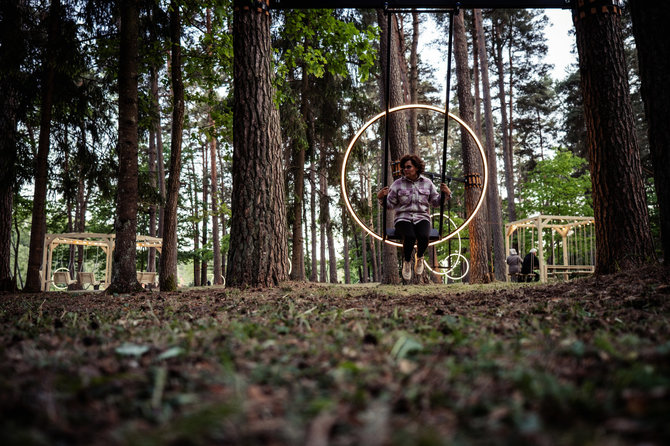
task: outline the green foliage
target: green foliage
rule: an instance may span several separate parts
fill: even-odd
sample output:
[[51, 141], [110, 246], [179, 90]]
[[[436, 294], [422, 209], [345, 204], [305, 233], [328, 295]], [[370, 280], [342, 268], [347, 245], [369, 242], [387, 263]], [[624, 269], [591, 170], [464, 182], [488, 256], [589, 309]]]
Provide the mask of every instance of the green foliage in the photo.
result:
[[304, 65], [308, 74], [320, 78], [328, 71], [336, 76], [349, 77], [351, 68], [356, 70], [354, 76], [361, 81], [366, 81], [376, 61], [376, 52], [372, 44], [378, 40], [378, 28], [371, 26], [361, 29], [354, 23], [337, 18], [333, 10], [293, 10], [286, 13], [280, 39], [288, 43], [281, 51], [277, 68], [277, 79], [280, 85], [289, 79], [289, 71]]
[[533, 214], [591, 216], [593, 215], [590, 191], [591, 187], [590, 176], [586, 173], [582, 173], [586, 164], [585, 160], [575, 156], [567, 150], [559, 148], [554, 158], [538, 162], [536, 166], [528, 175], [528, 179], [521, 187], [517, 208], [520, 219]]

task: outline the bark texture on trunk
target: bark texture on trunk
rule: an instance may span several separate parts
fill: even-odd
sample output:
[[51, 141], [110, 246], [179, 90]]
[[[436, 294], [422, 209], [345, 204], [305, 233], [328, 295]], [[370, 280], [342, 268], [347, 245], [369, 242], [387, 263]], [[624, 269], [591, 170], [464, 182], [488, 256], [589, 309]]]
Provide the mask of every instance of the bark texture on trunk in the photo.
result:
[[8, 2], [0, 19], [0, 58], [3, 62], [2, 73], [0, 77], [0, 291], [16, 291], [16, 277], [12, 277], [11, 258], [11, 241], [14, 185], [16, 174], [15, 168], [18, 150], [18, 141], [17, 126], [20, 104], [20, 65], [25, 56], [22, 44], [7, 45], [6, 43], [21, 37], [21, 14], [19, 13], [18, 2]]
[[173, 99], [169, 176], [168, 180], [166, 202], [164, 210], [164, 218], [162, 252], [160, 259], [160, 267], [159, 284], [161, 291], [171, 291], [176, 289], [178, 285], [177, 256], [177, 208], [179, 199], [180, 179], [182, 161], [181, 157], [182, 145], [182, 134], [184, 115], [184, 88], [182, 76], [181, 47], [181, 18], [179, 6], [176, 2], [172, 0], [170, 10], [171, 60], [171, 75]]
[[115, 223], [116, 241], [113, 256], [111, 285], [107, 288], [107, 293], [124, 293], [140, 289], [136, 276], [136, 237], [138, 202], [138, 49], [139, 23], [139, 8], [137, 0], [123, 0], [121, 6], [119, 88], [119, 164], [117, 202], [117, 213]]
[[274, 89], [272, 83], [270, 24], [271, 20], [269, 15], [254, 8], [245, 9], [241, 6], [234, 11], [233, 27], [235, 67], [234, 71], [233, 186], [229, 259], [227, 273], [228, 283], [233, 286], [255, 285], [274, 286], [287, 279], [289, 268], [282, 156], [278, 110], [274, 103]]
[[499, 22], [495, 24], [495, 48], [496, 54], [495, 61], [498, 72], [498, 96], [500, 105], [503, 154], [505, 177], [505, 185], [507, 196], [507, 208], [509, 221], [516, 221], [514, 178], [514, 174], [513, 151], [510, 142], [508, 127], [508, 116], [507, 111], [504, 72], [504, 66], [502, 52], [502, 30], [506, 24]]
[[578, 17], [575, 24], [590, 162], [596, 234], [596, 274], [607, 274], [638, 266], [653, 259], [653, 249], [637, 139], [629, 91], [620, 15], [616, 13], [587, 12], [584, 17]]
[[670, 127], [667, 122], [670, 111], [670, 88], [668, 88], [668, 73], [670, 73], [670, 60], [667, 56], [670, 52], [670, 44], [665, 27], [670, 23], [670, 2], [643, 2], [639, 0], [630, 0], [629, 4], [633, 22], [633, 29], [636, 42], [641, 81], [641, 91], [645, 106], [652, 162], [654, 167], [654, 181], [659, 208], [664, 265], [670, 265]]
[[494, 259], [493, 263], [495, 278], [500, 281], [506, 281], [506, 269], [500, 199], [498, 188], [497, 166], [495, 148], [492, 108], [492, 103], [490, 91], [489, 72], [482, 18], [480, 9], [475, 9], [475, 23], [478, 37], [479, 55], [484, 97], [484, 108], [485, 112], [484, 125], [486, 133], [486, 151], [489, 170], [487, 198], [489, 225], [492, 239]]
[[[390, 82], [390, 89], [389, 108], [403, 104], [404, 100], [402, 85], [402, 75], [400, 67], [401, 62], [392, 56], [399, 54], [395, 51], [391, 51], [390, 70], [390, 79], [384, 78], [387, 71], [387, 33], [391, 32], [391, 49], [397, 45], [399, 33], [396, 17], [392, 18], [392, 29], [388, 30], [387, 18], [383, 10], [377, 10], [378, 22], [381, 29], [380, 52], [381, 72], [385, 74], [381, 76], [382, 107], [386, 107], [385, 101], [386, 81]], [[390, 162], [401, 158], [403, 154], [409, 153], [409, 142], [405, 115], [401, 113], [395, 113], [389, 117], [389, 166], [381, 166], [389, 171], [388, 178], [392, 179], [390, 172]], [[381, 283], [388, 284], [396, 284], [400, 283], [397, 248], [388, 244], [384, 243], [383, 250], [383, 262]], [[387, 227], [393, 227], [394, 212], [387, 210]]]
[[40, 271], [43, 267], [42, 263], [44, 250], [44, 243], [46, 231], [46, 199], [48, 171], [48, 155], [50, 147], [50, 136], [56, 59], [56, 43], [59, 30], [60, 0], [54, 0], [51, 4], [48, 19], [48, 41], [45, 60], [40, 113], [40, 129], [37, 156], [35, 162], [35, 177], [30, 245], [27, 275], [24, 290], [30, 292], [37, 292], [41, 290]]
[[[457, 78], [457, 92], [459, 104], [459, 117], [470, 126], [474, 128], [474, 100], [471, 94], [470, 72], [468, 66], [468, 48], [463, 13], [454, 16], [454, 47], [455, 67]], [[489, 283], [486, 235], [486, 206], [483, 206], [469, 224], [470, 265], [469, 278], [469, 283]], [[477, 174], [483, 175], [483, 165], [480, 159], [476, 145], [468, 133], [462, 129], [461, 134], [461, 141], [463, 157], [464, 175]], [[481, 188], [471, 187], [465, 187], [465, 198], [466, 214], [471, 215], [481, 194]]]

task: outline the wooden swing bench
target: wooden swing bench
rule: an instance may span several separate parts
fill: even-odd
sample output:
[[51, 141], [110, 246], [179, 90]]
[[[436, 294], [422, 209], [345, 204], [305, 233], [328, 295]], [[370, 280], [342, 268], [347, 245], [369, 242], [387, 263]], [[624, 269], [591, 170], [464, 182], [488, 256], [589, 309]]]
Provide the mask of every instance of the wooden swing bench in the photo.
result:
[[570, 274], [580, 275], [584, 275], [593, 274], [596, 268], [592, 265], [546, 265], [547, 272], [547, 276], [564, 277], [562, 278], [567, 279]]
[[157, 272], [137, 271], [137, 278], [138, 282], [142, 285], [154, 286], [157, 285]]
[[77, 275], [78, 280], [82, 287], [86, 287], [91, 284], [94, 288], [100, 286], [101, 282], [96, 280], [94, 272], [87, 272], [79, 271]]
[[66, 287], [76, 283], [77, 281], [71, 278], [69, 271], [57, 271], [53, 273], [52, 283], [57, 284], [62, 284], [66, 286]]

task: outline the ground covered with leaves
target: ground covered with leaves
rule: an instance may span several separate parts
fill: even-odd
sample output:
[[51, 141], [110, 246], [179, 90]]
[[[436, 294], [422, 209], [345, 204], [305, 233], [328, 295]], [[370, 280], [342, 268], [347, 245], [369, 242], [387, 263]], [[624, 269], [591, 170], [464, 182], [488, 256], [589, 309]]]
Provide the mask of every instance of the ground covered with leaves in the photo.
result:
[[108, 295], [101, 293], [47, 293], [32, 295], [0, 295], [0, 435], [3, 444], [282, 445], [461, 445], [480, 444], [589, 445], [670, 444], [670, 270], [652, 266], [646, 270], [552, 284], [429, 285], [425, 286], [335, 285], [287, 283], [275, 289], [195, 289], [172, 293], [145, 292], [128, 295]]

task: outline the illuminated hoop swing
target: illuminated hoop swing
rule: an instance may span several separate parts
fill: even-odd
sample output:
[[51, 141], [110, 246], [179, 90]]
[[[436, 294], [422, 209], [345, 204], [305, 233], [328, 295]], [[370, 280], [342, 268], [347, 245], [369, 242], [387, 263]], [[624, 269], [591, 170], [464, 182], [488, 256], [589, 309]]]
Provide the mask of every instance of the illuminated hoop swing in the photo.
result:
[[[344, 156], [341, 171], [341, 183], [342, 195], [347, 209], [356, 223], [371, 236], [378, 240], [397, 247], [402, 247], [402, 244], [384, 237], [371, 228], [361, 220], [352, 207], [349, 196], [346, 183], [346, 174], [351, 152], [354, 146], [362, 134], [374, 123], [386, 115], [386, 111], [379, 113], [363, 125], [363, 126], [355, 135], [349, 144]], [[437, 240], [430, 242], [429, 246], [440, 244], [454, 237], [469, 224], [483, 205], [486, 193], [488, 178], [488, 171], [487, 162], [483, 146], [472, 129], [463, 121], [458, 117], [449, 112], [448, 117], [454, 120], [462, 126], [469, 134], [477, 145], [482, 162], [483, 170], [482, 192], [476, 205], [472, 213], [461, 225], [445, 236]], [[404, 110], [413, 109], [417, 109], [430, 110], [445, 115], [445, 110], [432, 105], [418, 104], [408, 104], [395, 107], [389, 109], [389, 114]]]

